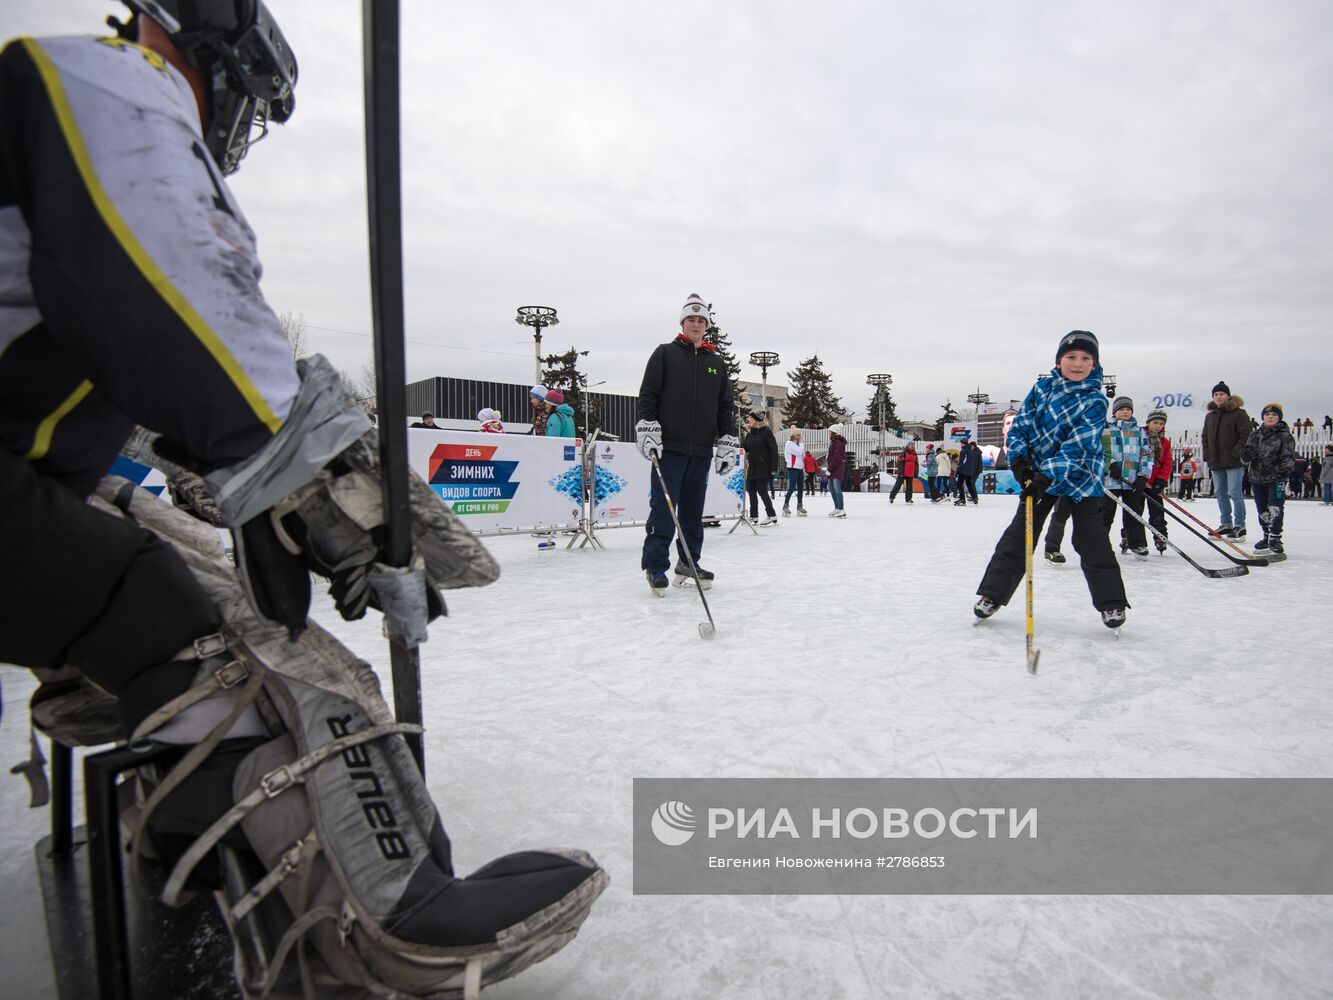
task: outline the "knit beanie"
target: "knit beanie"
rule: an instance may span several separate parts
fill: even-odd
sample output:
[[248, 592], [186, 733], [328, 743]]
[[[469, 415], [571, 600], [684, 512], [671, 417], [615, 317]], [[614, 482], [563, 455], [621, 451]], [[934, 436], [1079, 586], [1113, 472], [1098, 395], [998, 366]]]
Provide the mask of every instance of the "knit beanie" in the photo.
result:
[[1162, 409], [1158, 408], [1149, 413], [1146, 419], [1145, 423], [1150, 423], [1154, 420], [1160, 420], [1164, 425], [1168, 420], [1167, 414]]
[[1210, 394], [1214, 394], [1220, 391], [1230, 396], [1231, 395], [1231, 391], [1228, 385], [1224, 381], [1219, 381], [1213, 388]]
[[683, 307], [680, 316], [680, 322], [683, 323], [685, 319], [691, 316], [698, 316], [710, 321], [709, 307], [696, 292], [690, 295]]
[[478, 411], [476, 418], [478, 422], [484, 423], [490, 420], [494, 419], [494, 411], [489, 408], [483, 408]]
[[1061, 340], [1057, 349], [1056, 360], [1057, 366], [1064, 354], [1074, 350], [1080, 350], [1085, 351], [1092, 355], [1095, 363], [1099, 364], [1099, 344], [1095, 335], [1088, 331], [1076, 330], [1068, 333]]
[[543, 385], [537, 384], [530, 389], [529, 395], [540, 400], [545, 400], [548, 392], [547, 388]]
[[1280, 403], [1274, 402], [1268, 402], [1263, 408], [1261, 412], [1261, 416], [1266, 414], [1271, 411], [1276, 412], [1280, 421], [1284, 419], [1283, 409]]
[[563, 394], [560, 390], [552, 389], [546, 392], [545, 397], [545, 401], [558, 407], [565, 402]]
[[1133, 401], [1130, 397], [1124, 396], [1120, 396], [1115, 398], [1111, 408], [1112, 415], [1121, 408], [1128, 407], [1132, 411], [1134, 407]]
[[830, 434], [842, 435], [844, 429], [844, 425], [840, 423], [836, 423], [829, 426], [827, 429]]

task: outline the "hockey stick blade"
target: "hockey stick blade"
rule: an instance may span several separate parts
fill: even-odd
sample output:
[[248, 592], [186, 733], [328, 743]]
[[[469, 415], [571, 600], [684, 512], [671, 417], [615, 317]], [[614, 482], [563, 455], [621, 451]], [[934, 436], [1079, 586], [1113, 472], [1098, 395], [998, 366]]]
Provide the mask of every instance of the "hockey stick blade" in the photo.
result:
[[[1158, 507], [1162, 512], [1171, 517], [1189, 532], [1202, 540], [1222, 556], [1235, 564], [1243, 566], [1268, 566], [1268, 559], [1264, 557], [1250, 556], [1243, 558], [1232, 554], [1218, 544], [1210, 537], [1194, 528], [1186, 521], [1165, 505], [1158, 503]], [[1149, 496], [1149, 501], [1157, 503], [1153, 498]], [[1245, 552], [1237, 547], [1237, 551]]]
[[1143, 517], [1137, 513], [1113, 493], [1109, 492], [1105, 494], [1133, 518], [1141, 523], [1154, 537], [1159, 539], [1204, 576], [1215, 579], [1249, 575], [1248, 565], [1235, 565], [1219, 569], [1202, 566], [1155, 528]]

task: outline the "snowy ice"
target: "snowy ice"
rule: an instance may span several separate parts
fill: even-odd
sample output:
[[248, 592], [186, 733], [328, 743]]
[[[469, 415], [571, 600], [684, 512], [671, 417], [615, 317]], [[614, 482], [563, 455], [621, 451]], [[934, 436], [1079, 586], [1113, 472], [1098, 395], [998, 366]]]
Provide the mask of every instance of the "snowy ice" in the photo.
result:
[[[496, 1000], [627, 998], [1285, 998], [1328, 996], [1333, 988], [1333, 900], [1327, 897], [633, 896], [631, 786], [634, 777], [1333, 777], [1333, 687], [1330, 683], [1327, 610], [1333, 602], [1333, 509], [1309, 501], [1287, 503], [1288, 561], [1237, 579], [1208, 580], [1174, 554], [1121, 562], [1132, 609], [1119, 642], [1099, 621], [1067, 540], [1068, 566], [1036, 565], [1036, 637], [1042, 668], [1035, 678], [1025, 672], [1022, 591], [988, 623], [971, 627], [975, 585], [1016, 500], [984, 495], [978, 509], [849, 493], [846, 520], [829, 519], [830, 499], [806, 498], [810, 518], [785, 518], [757, 536], [728, 522], [706, 532], [702, 565], [718, 574], [708, 598], [719, 630], [711, 643], [698, 638], [702, 609], [693, 590], [671, 588], [663, 601], [651, 597], [639, 567], [641, 528], [598, 531], [605, 548], [542, 549], [526, 534], [488, 540], [504, 571], [496, 585], [448, 594], [450, 618], [436, 623], [421, 656], [428, 777], [464, 873], [509, 850], [572, 845], [592, 851], [613, 879], [574, 943], [552, 959], [485, 993]], [[32, 848], [49, 823], [46, 810], [26, 810], [26, 784], [11, 776], [0, 784], [3, 831], [0, 955], [8, 997], [48, 997], [53, 991]], [[35, 685], [26, 672], [4, 666], [0, 748], [6, 769], [27, 755], [24, 703]], [[343, 623], [322, 597], [315, 615], [388, 678], [387, 652], [376, 622]], [[1170, 537], [1203, 564], [1230, 565], [1172, 522]], [[1216, 504], [1203, 498], [1190, 511], [1211, 521]]]

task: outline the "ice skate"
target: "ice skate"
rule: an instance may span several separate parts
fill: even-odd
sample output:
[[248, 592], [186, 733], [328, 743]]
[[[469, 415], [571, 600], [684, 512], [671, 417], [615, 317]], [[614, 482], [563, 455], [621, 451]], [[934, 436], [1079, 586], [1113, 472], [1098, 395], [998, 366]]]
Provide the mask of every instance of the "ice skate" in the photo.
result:
[[[691, 586], [695, 584], [695, 579], [688, 566], [682, 562], [678, 561], [675, 566], [673, 584], [678, 587]], [[715, 576], [712, 572], [696, 565], [700, 584], [703, 590], [711, 589]]]
[[1101, 612], [1101, 617], [1103, 622], [1108, 628], [1117, 629], [1124, 625], [1126, 618], [1126, 609], [1122, 606], [1117, 606], [1104, 609]]
[[664, 597], [669, 583], [665, 573], [661, 572], [654, 572], [650, 570], [645, 570], [645, 576], [654, 596], [660, 598]]
[[978, 622], [989, 618], [997, 611], [1000, 605], [991, 597], [984, 595], [980, 595], [973, 609], [977, 620], [974, 624]]
[[1267, 552], [1270, 548], [1270, 541], [1268, 537], [1265, 537], [1253, 546], [1254, 552]]
[[798, 516], [804, 517], [809, 515], [807, 511], [803, 506], [798, 506], [797, 511]]
[[778, 519], [776, 515], [768, 515], [760, 522], [761, 526], [766, 526], [775, 525], [778, 523]]
[[1045, 552], [1045, 559], [1049, 562], [1062, 565], [1068, 561], [1061, 551], [1057, 550], [1049, 550]]
[[791, 512], [789, 506], [784, 506], [782, 509], [782, 516], [787, 517], [791, 516]]
[[1135, 546], [1129, 547], [1129, 551], [1136, 557], [1140, 559], [1147, 559], [1151, 553], [1146, 545]]

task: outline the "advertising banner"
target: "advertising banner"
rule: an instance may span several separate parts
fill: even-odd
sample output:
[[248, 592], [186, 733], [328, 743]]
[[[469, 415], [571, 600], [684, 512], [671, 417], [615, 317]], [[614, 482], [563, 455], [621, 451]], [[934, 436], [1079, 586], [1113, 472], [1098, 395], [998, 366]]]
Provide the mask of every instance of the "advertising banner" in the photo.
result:
[[474, 532], [541, 527], [571, 527], [579, 523], [582, 488], [580, 461], [581, 442], [575, 439], [414, 429], [408, 431], [409, 464]]
[[634, 441], [616, 442], [598, 441], [595, 445], [595, 483], [593, 519], [599, 525], [613, 525], [620, 522], [644, 521], [648, 518], [652, 472], [651, 463], [643, 458]]
[[[609, 525], [624, 522], [645, 522], [649, 516], [651, 484], [654, 473], [650, 462], [644, 459], [633, 442], [597, 442], [596, 447], [596, 487], [594, 509], [594, 522]], [[723, 477], [711, 469], [711, 458], [703, 513], [706, 520], [739, 516], [744, 496], [744, 475], [742, 466], [735, 469]]]

